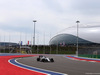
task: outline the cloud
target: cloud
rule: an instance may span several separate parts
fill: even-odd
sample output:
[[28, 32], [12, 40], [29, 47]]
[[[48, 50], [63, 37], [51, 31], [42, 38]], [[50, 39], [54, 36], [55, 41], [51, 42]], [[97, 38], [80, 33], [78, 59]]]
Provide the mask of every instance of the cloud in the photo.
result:
[[[89, 19], [93, 18], [98, 18], [96, 17], [100, 16], [99, 12], [100, 14], [100, 4], [99, 6], [100, 0], [91, 0], [93, 1], [89, 0], [74, 0], [72, 3], [72, 7], [71, 7], [73, 11], [74, 9], [74, 12], [78, 12], [77, 13], [86, 17]], [[94, 20], [95, 20], [96, 19], [94, 19]]]
[[[99, 27], [100, 22], [99, 21], [100, 14], [99, 16], [100, 10], [99, 12], [100, 4], [99, 6], [100, 1], [98, 0], [64, 0], [63, 1], [61, 0], [27, 0], [0, 0], [0, 29], [2, 33], [8, 33], [6, 35], [9, 37], [9, 35], [7, 35], [8, 34], [10, 33], [13, 37], [13, 39], [15, 35], [16, 41], [19, 41], [19, 39], [21, 31], [24, 37], [21, 38], [25, 39], [24, 33], [31, 37], [29, 39], [27, 36], [27, 40], [31, 40], [32, 37], [31, 36], [33, 33], [34, 25], [33, 21], [34, 19], [37, 20], [36, 25], [36, 35], [39, 35], [39, 39], [41, 44], [43, 44], [43, 37], [44, 31], [46, 35], [45, 38], [45, 42], [47, 45], [50, 37], [50, 32], [52, 35], [52, 36], [56, 34], [58, 32], [64, 29], [69, 27], [70, 30], [70, 27], [76, 27], [76, 20], [79, 20], [80, 22], [81, 28], [84, 27], [82, 28], [86, 27], [84, 25], [89, 28], [90, 27]], [[13, 34], [15, 33], [19, 35], [18, 36]], [[91, 24], [95, 26], [89, 26], [89, 24], [91, 25]], [[25, 41], [24, 39], [23, 41]]]
[[80, 28], [99, 28], [100, 26], [100, 25], [82, 25], [84, 26], [80, 26]]
[[57, 13], [61, 13], [63, 11], [61, 7], [59, 2], [55, 0], [56, 1], [52, 0], [48, 0], [50, 1], [44, 0], [45, 5], [49, 10]]

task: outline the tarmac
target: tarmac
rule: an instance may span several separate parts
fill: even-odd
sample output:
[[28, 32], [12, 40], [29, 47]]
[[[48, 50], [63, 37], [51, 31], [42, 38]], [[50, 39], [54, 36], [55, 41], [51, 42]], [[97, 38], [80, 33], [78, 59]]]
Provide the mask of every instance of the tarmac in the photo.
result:
[[66, 58], [66, 56], [58, 55], [45, 55], [46, 57], [53, 58], [55, 62], [51, 63], [52, 62], [39, 62], [36, 60], [38, 56], [32, 57], [18, 58], [17, 57], [17, 62], [24, 64], [29, 66], [38, 68], [52, 71], [57, 72], [64, 73], [70, 75], [100, 75], [100, 62], [83, 61], [70, 59]]

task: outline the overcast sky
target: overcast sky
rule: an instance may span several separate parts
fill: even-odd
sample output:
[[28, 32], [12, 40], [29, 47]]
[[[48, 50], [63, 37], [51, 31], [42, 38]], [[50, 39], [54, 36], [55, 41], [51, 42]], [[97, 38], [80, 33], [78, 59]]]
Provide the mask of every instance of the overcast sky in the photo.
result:
[[37, 20], [36, 25], [36, 44], [48, 44], [50, 38], [57, 34], [58, 32], [66, 28], [71, 27], [75, 27], [76, 25], [76, 21], [78, 20], [80, 21], [80, 25], [86, 25], [86, 27], [89, 25], [93, 27], [98, 26], [99, 28], [100, 22], [100, 0], [0, 0], [0, 41], [2, 42], [6, 41], [14, 42], [18, 43], [21, 39], [22, 40], [24, 44], [29, 40], [30, 41], [32, 41], [33, 31], [34, 31], [33, 24], [33, 20]]

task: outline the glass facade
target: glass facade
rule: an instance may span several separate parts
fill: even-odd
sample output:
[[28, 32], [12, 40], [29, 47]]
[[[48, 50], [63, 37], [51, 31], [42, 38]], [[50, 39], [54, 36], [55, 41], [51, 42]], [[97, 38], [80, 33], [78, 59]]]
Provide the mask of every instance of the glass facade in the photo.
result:
[[[49, 44], [52, 45], [76, 45], [77, 41], [77, 37], [73, 35], [69, 34], [60, 34], [55, 36], [50, 40]], [[82, 45], [89, 44], [95, 44], [93, 42], [80, 38], [78, 38], [78, 44]]]

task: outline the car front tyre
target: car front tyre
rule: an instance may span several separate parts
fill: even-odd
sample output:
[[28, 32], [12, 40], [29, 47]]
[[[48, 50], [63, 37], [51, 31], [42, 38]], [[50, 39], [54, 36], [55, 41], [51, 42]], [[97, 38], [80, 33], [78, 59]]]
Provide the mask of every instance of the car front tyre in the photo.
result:
[[51, 58], [50, 61], [53, 62], [54, 62], [53, 58]]

